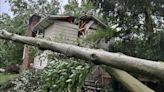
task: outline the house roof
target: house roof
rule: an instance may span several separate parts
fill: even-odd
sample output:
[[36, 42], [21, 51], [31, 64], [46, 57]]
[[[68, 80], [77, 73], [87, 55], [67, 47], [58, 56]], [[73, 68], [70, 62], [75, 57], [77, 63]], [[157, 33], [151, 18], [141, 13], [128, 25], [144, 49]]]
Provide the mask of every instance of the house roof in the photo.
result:
[[65, 16], [53, 15], [49, 15], [39, 21], [33, 28], [33, 32], [36, 32], [38, 30], [42, 31], [54, 23], [54, 20], [59, 20], [68, 21], [68, 19], [74, 19], [74, 17], [70, 16]]
[[107, 25], [100, 20], [96, 17], [92, 15], [88, 16], [86, 15], [79, 18], [82, 20], [89, 19], [93, 20], [102, 27], [105, 28], [107, 28]]
[[[68, 21], [68, 19], [72, 19], [76, 18], [72, 16], [68, 16], [54, 15], [49, 15], [39, 21], [33, 28], [33, 32], [36, 32], [37, 30], [42, 31], [54, 23], [54, 20], [59, 20]], [[94, 16], [83, 16], [79, 19], [83, 19], [82, 18], [94, 20], [97, 24], [104, 28], [108, 27], [107, 26], [107, 25]]]

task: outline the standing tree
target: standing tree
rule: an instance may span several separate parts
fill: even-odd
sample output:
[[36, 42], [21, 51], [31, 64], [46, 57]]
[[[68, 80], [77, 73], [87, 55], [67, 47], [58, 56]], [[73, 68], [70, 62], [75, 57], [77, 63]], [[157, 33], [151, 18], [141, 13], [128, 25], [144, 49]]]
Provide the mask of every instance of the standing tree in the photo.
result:
[[91, 12], [92, 9], [93, 11], [94, 7], [91, 1], [89, 0], [84, 0], [86, 1], [82, 0], [80, 5], [78, 1], [79, 0], [69, 0], [68, 5], [67, 3], [64, 7], [65, 12], [64, 10], [64, 14], [72, 16], [80, 17], [79, 16], [89, 13], [87, 12]]
[[[4, 29], [9, 31], [15, 33], [22, 35], [24, 35], [26, 30], [27, 30], [27, 21], [31, 15], [36, 13], [42, 16], [44, 16], [48, 14], [57, 14], [59, 10], [59, 4], [58, 0], [47, 0], [49, 1], [43, 0], [5, 0], [10, 4], [11, 8], [10, 7], [11, 11], [14, 14], [11, 18], [8, 14], [4, 14], [0, 15], [0, 29]], [[19, 44], [12, 44], [15, 42], [7, 42], [3, 40], [0, 40], [0, 63], [1, 63], [0, 67], [3, 67], [7, 65], [18, 63], [22, 63], [23, 45]]]
[[[22, 58], [23, 46], [24, 45], [13, 42], [8, 42], [4, 40], [0, 40], [0, 64], [1, 62], [0, 67], [4, 67], [12, 64], [20, 64], [22, 62]], [[16, 17], [12, 18], [8, 15], [7, 14], [3, 14], [1, 15], [0, 16], [0, 29], [5, 29], [11, 32], [17, 33], [18, 34], [22, 34], [20, 35], [24, 34], [24, 30], [25, 30], [24, 26], [22, 25], [22, 21], [18, 21], [20, 20]]]
[[104, 18], [108, 19], [108, 22], [112, 24], [117, 24], [117, 27], [119, 27], [123, 30], [127, 30], [125, 31], [128, 32], [132, 29], [139, 29], [146, 30], [152, 32], [158, 28], [158, 29], [162, 29], [163, 26], [161, 25], [163, 20], [164, 8], [164, 1], [162, 0], [135, 0], [137, 1], [131, 0], [91, 0], [98, 9], [100, 9], [100, 12], [103, 14]]

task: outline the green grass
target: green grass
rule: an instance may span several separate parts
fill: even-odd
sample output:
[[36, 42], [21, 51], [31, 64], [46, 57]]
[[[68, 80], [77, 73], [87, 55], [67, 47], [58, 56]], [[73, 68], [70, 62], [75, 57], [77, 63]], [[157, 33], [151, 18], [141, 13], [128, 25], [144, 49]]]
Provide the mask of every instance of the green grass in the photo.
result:
[[2, 85], [6, 82], [16, 77], [18, 75], [16, 74], [4, 73], [0, 73], [0, 85]]

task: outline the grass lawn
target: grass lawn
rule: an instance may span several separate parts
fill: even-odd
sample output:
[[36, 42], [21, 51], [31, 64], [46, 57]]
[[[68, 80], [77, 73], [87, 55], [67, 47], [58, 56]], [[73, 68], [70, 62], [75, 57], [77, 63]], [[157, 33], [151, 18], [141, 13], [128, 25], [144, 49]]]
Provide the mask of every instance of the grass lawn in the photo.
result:
[[12, 79], [18, 75], [16, 74], [4, 73], [0, 73], [0, 85], [1, 85], [6, 82]]

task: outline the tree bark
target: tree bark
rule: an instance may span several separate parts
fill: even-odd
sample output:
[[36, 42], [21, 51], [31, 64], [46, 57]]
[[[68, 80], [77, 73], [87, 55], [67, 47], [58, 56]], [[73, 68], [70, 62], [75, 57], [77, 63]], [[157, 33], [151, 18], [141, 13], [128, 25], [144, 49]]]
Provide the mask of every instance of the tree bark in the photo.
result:
[[130, 92], [156, 92], [146, 86], [135, 78], [126, 72], [122, 70], [110, 67], [105, 67], [106, 71], [120, 83]]
[[0, 73], [4, 73], [5, 71], [5, 69], [1, 68], [0, 69]]
[[160, 80], [164, 80], [164, 63], [162, 62], [157, 62], [149, 60], [141, 59], [124, 55], [125, 54], [117, 53], [113, 53], [100, 50], [91, 49], [87, 48], [79, 47], [77, 46], [54, 42], [43, 39], [39, 39], [37, 38], [20, 36], [15, 34], [13, 34], [3, 30], [0, 30], [0, 38], [8, 40], [10, 40], [21, 43], [31, 45], [42, 48], [54, 51], [55, 52], [61, 53], [66, 55], [71, 56], [82, 59], [89, 60], [96, 64], [102, 64], [110, 66], [116, 68], [124, 70], [130, 72], [134, 72], [140, 74], [142, 74], [156, 78], [157, 78]]
[[145, 22], [146, 30], [150, 32], [154, 32], [153, 27], [152, 21], [151, 14], [150, 4], [149, 4], [148, 0], [145, 0]]

